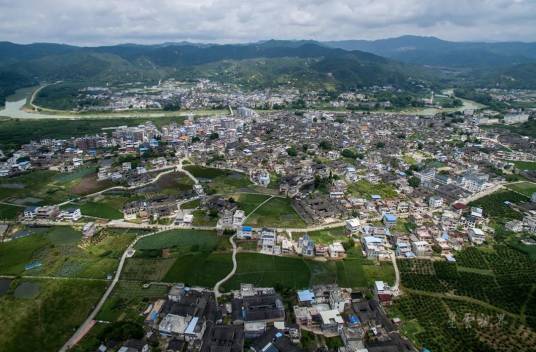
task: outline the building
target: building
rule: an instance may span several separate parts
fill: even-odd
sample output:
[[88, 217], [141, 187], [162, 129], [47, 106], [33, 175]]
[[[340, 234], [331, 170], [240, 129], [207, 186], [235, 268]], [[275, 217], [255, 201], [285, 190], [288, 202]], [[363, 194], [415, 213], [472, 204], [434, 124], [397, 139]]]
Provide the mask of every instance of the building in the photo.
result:
[[83, 226], [82, 233], [85, 238], [89, 238], [93, 236], [96, 232], [97, 228], [95, 223], [94, 222], [90, 222], [88, 223], [87, 223]]
[[340, 242], [334, 242], [328, 246], [328, 251], [331, 258], [341, 258], [345, 256], [345, 250], [343, 246]]
[[306, 234], [298, 239], [298, 253], [304, 256], [314, 256], [315, 254], [315, 245], [314, 241], [310, 238], [308, 234]]
[[359, 219], [357, 218], [354, 218], [346, 220], [346, 229], [351, 235], [355, 235], [359, 233], [361, 227], [361, 223]]
[[412, 248], [412, 252], [417, 256], [429, 256], [433, 253], [431, 245], [426, 241], [413, 241], [411, 244]]
[[389, 213], [385, 213], [383, 216], [383, 222], [387, 227], [391, 227], [396, 225], [397, 221], [397, 217], [394, 215]]
[[59, 216], [62, 220], [69, 221], [78, 221], [82, 216], [80, 208], [69, 208], [61, 211]]
[[480, 229], [478, 228], [470, 228], [468, 231], [469, 238], [473, 244], [481, 245], [486, 239], [485, 233]]
[[437, 196], [433, 196], [429, 198], [429, 207], [432, 208], [439, 208], [443, 206], [443, 198]]
[[384, 282], [382, 281], [375, 281], [374, 288], [374, 293], [378, 300], [380, 302], [385, 305], [390, 305], [392, 302], [393, 294], [390, 287]]
[[244, 221], [246, 217], [245, 212], [242, 210], [236, 210], [233, 215], [233, 225], [236, 226], [241, 226]]

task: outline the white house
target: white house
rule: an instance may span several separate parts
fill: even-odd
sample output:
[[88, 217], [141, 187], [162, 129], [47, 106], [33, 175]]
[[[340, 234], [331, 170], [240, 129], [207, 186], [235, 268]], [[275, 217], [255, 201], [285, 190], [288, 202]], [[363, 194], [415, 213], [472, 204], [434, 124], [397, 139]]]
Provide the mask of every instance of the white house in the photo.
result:
[[483, 243], [484, 242], [486, 238], [485, 234], [481, 229], [477, 228], [472, 228], [468, 230], [469, 239], [470, 239], [472, 243], [479, 245]]
[[59, 217], [64, 220], [69, 221], [78, 221], [82, 216], [80, 208], [67, 208], [69, 209], [62, 210], [60, 213]]

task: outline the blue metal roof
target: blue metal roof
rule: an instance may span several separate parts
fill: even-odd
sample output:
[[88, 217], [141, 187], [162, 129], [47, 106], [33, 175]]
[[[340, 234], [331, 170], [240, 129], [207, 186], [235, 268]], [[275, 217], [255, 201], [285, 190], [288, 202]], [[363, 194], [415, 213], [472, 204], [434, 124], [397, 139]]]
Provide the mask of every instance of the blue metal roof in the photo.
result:
[[385, 214], [384, 215], [384, 219], [389, 222], [395, 222], [397, 221], [397, 217], [396, 216], [392, 214], [387, 213]]
[[313, 292], [309, 290], [300, 290], [302, 291], [298, 291], [298, 295], [299, 301], [304, 302], [311, 301], [315, 299], [315, 296]]
[[185, 331], [185, 334], [193, 334], [194, 332], [195, 326], [196, 326], [199, 319], [198, 317], [193, 317], [191, 321], [189, 323]]
[[242, 229], [244, 231], [252, 231], [252, 227], [250, 226], [243, 226]]

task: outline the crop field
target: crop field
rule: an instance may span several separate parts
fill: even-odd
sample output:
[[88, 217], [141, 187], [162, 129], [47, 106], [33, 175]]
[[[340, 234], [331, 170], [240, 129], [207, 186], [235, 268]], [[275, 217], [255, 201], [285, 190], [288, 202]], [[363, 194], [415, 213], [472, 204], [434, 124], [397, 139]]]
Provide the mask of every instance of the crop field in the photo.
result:
[[162, 176], [155, 182], [149, 185], [144, 187], [137, 190], [137, 193], [146, 194], [164, 195], [182, 197], [192, 191], [194, 183], [190, 178], [183, 173], [177, 172], [173, 172]]
[[485, 215], [491, 218], [501, 221], [512, 219], [522, 219], [522, 214], [515, 210], [504, 202], [510, 202], [515, 204], [525, 202], [530, 199], [527, 197], [512, 191], [499, 191], [481, 198], [468, 204], [472, 206], [482, 207]]
[[220, 242], [226, 243], [229, 239], [221, 237], [218, 237], [214, 231], [186, 230], [170, 230], [156, 235], [144, 238], [137, 242], [135, 248], [142, 251], [146, 251], [168, 249], [173, 249], [174, 251], [181, 252], [210, 251], [214, 250], [219, 246]]
[[509, 184], [507, 187], [512, 190], [520, 193], [528, 197], [529, 197], [533, 196], [531, 195], [536, 192], [536, 183], [530, 182], [519, 182], [521, 183], [517, 183]]
[[232, 195], [232, 198], [237, 202], [239, 209], [243, 210], [247, 215], [251, 213], [256, 207], [269, 198], [270, 197], [266, 195], [258, 194], [243, 193], [239, 194]]
[[105, 181], [101, 182], [97, 181], [94, 167], [88, 166], [70, 173], [64, 174], [52, 171], [44, 170], [36, 170], [16, 177], [4, 178], [0, 181], [0, 200], [7, 201], [23, 205], [46, 204], [56, 204], [71, 199], [77, 198], [78, 196], [96, 192], [111, 186], [111, 183]]
[[[330, 244], [336, 241], [344, 241], [347, 239], [345, 227], [337, 227], [339, 228], [334, 228], [323, 230], [317, 231], [313, 231], [308, 233], [309, 237], [313, 240], [318, 244]], [[297, 233], [292, 236], [296, 238], [301, 237], [301, 234]]]
[[305, 223], [294, 209], [291, 203], [291, 200], [287, 198], [281, 198], [277, 197], [273, 198], [258, 209], [247, 219], [246, 224], [248, 225], [260, 227], [264, 226], [277, 227], [292, 227], [296, 228], [305, 227]]
[[237, 273], [225, 285], [225, 289], [234, 289], [239, 287], [240, 283], [252, 283], [262, 286], [279, 286], [285, 288], [300, 289], [319, 284], [337, 283], [342, 287], [368, 287], [376, 280], [383, 280], [394, 283], [394, 271], [391, 265], [379, 266], [375, 269], [371, 270], [364, 268], [376, 266], [370, 261], [354, 257], [346, 260], [336, 261], [320, 261], [295, 257], [270, 256], [256, 253], [239, 253], [237, 257], [238, 263]]
[[348, 191], [353, 195], [369, 198], [373, 195], [379, 195], [383, 198], [391, 198], [396, 197], [397, 193], [393, 185], [386, 183], [382, 183], [374, 184], [366, 180], [359, 180], [359, 181], [349, 186]]
[[401, 330], [416, 343], [417, 347], [441, 352], [488, 351], [532, 351], [536, 341], [536, 334], [518, 320], [493, 309], [465, 301], [412, 293], [403, 295], [389, 310], [390, 315], [399, 317], [403, 319]]
[[0, 204], [0, 220], [14, 220], [22, 213], [24, 209], [23, 207], [5, 204]]
[[536, 170], [536, 162], [525, 161], [507, 160], [508, 161], [514, 163], [515, 167], [519, 169], [520, 170]]
[[161, 281], [173, 265], [176, 259], [177, 258], [129, 258], [126, 262], [120, 279], [129, 280], [134, 280], [146, 282], [156, 282]]
[[486, 303], [513, 314], [519, 314], [525, 310], [531, 297], [531, 287], [536, 284], [536, 262], [532, 260], [526, 255], [505, 245], [496, 245], [493, 251], [481, 251], [477, 249], [462, 252], [457, 264], [425, 260], [399, 260], [399, 267], [401, 272], [402, 286], [414, 290], [440, 293], [451, 292], [458, 296], [469, 297]]
[[[18, 275], [22, 274], [85, 278], [104, 278], [115, 270], [119, 259], [125, 249], [132, 240], [134, 235], [127, 232], [116, 232], [109, 230], [102, 230], [109, 233], [100, 242], [90, 245], [83, 249], [77, 246], [81, 238], [81, 233], [69, 227], [60, 226], [47, 228], [27, 228], [29, 236], [16, 239], [0, 244], [0, 274], [9, 275]], [[25, 266], [32, 262], [40, 262], [41, 266], [25, 271]]]
[[211, 253], [211, 254], [200, 252], [202, 253], [194, 253], [178, 257], [162, 280], [162, 281], [175, 283], [180, 282], [184, 283], [190, 286], [213, 287], [217, 282], [225, 277], [232, 269], [231, 253]]
[[246, 189], [253, 185], [247, 176], [244, 174], [230, 170], [226, 170], [214, 168], [205, 167], [197, 165], [188, 165], [184, 168], [193, 174], [197, 178], [208, 186], [207, 193], [212, 194], [231, 194], [241, 189]]
[[114, 219], [123, 219], [123, 213], [119, 210], [123, 208], [116, 207], [116, 203], [108, 202], [104, 201], [100, 201], [92, 202], [94, 201], [89, 201], [81, 204], [80, 209], [83, 216], [88, 216], [93, 217], [113, 220]]
[[[87, 316], [90, 310], [100, 297], [104, 291], [106, 283], [101, 281], [74, 280], [14, 280], [8, 293], [0, 297], [0, 322], [2, 329], [0, 336], [0, 343], [2, 351], [8, 352], [29, 351], [51, 351], [58, 350]], [[38, 285], [39, 291], [33, 299], [18, 298], [14, 295], [18, 287], [29, 284]]]

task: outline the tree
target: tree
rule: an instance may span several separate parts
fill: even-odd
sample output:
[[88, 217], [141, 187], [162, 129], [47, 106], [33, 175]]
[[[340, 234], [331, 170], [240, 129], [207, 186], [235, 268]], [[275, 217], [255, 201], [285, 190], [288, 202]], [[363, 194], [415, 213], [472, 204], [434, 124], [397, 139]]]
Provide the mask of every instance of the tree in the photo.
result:
[[218, 139], [219, 138], [219, 134], [215, 132], [214, 132], [210, 134], [209, 138], [212, 140]]
[[419, 187], [421, 182], [419, 178], [414, 176], [413, 176], [409, 178], [408, 183], [411, 187], [415, 188]]
[[341, 153], [342, 156], [348, 158], [354, 159], [357, 158], [357, 153], [350, 149], [343, 149], [343, 151]]
[[319, 144], [319, 147], [324, 150], [331, 150], [332, 146], [330, 142], [326, 140], [322, 140]]
[[297, 155], [297, 151], [295, 147], [291, 147], [286, 150], [288, 155], [292, 157], [298, 156]]

